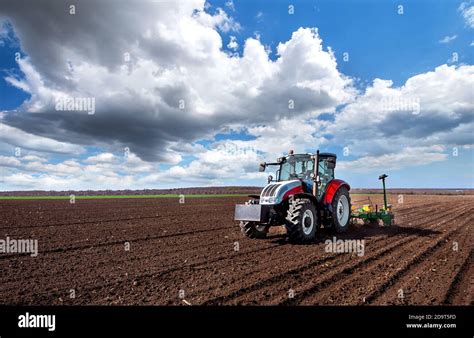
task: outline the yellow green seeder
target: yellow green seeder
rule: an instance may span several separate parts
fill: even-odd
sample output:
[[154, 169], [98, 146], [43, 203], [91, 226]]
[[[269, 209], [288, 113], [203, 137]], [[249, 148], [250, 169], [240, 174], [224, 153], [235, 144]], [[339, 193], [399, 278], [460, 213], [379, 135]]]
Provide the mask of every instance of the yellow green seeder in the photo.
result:
[[383, 186], [384, 204], [383, 208], [378, 209], [378, 205], [375, 205], [375, 209], [369, 197], [370, 204], [364, 205], [360, 208], [353, 210], [351, 216], [352, 219], [360, 219], [365, 223], [363, 224], [377, 223], [381, 220], [384, 226], [389, 226], [394, 224], [394, 216], [391, 205], [387, 203], [387, 199], [385, 183], [385, 178], [389, 176], [384, 174], [378, 177], [382, 180]]

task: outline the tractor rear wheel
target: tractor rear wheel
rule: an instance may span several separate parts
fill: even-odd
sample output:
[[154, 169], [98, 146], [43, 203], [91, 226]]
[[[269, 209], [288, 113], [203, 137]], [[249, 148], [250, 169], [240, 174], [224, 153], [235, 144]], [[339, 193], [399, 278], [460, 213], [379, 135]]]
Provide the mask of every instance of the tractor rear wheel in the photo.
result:
[[248, 237], [252, 239], [261, 239], [265, 238], [267, 234], [269, 229], [269, 225], [263, 225], [256, 222], [245, 221], [241, 221], [240, 224], [241, 231]]
[[290, 241], [294, 242], [303, 243], [314, 241], [318, 224], [317, 213], [314, 204], [308, 199], [299, 199], [297, 198], [290, 202], [285, 224]]
[[351, 210], [351, 202], [348, 190], [344, 187], [340, 187], [333, 199], [332, 206], [332, 222], [335, 229], [337, 233], [342, 233], [346, 231], [349, 227]]

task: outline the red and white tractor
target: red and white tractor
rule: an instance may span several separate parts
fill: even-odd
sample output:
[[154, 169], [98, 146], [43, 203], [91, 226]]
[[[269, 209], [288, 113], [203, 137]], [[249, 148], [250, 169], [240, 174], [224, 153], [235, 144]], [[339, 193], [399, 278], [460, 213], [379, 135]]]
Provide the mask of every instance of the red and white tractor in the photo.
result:
[[292, 150], [288, 155], [280, 158], [274, 163], [260, 163], [260, 171], [265, 171], [266, 166], [278, 166], [275, 179], [270, 175], [268, 179], [268, 184], [262, 191], [260, 195], [249, 195], [253, 198], [245, 204], [236, 205], [235, 212], [235, 220], [240, 221], [240, 226], [243, 233], [250, 238], [265, 238], [270, 226], [285, 225], [290, 241], [302, 243], [314, 241], [317, 230], [322, 226], [332, 228], [339, 233], [346, 231], [349, 226], [351, 215], [351, 202], [349, 193], [350, 187], [348, 183], [333, 176], [336, 165], [336, 155], [331, 153], [321, 153], [317, 150], [316, 154], [294, 154]]

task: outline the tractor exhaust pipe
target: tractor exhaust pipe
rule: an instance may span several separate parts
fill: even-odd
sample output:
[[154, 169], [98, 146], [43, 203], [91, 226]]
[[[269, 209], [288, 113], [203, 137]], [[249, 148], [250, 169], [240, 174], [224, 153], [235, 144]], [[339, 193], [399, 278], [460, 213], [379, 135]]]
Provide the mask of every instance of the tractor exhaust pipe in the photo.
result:
[[313, 194], [316, 198], [317, 197], [318, 189], [318, 185], [319, 167], [319, 150], [317, 150], [315, 158], [314, 169], [313, 188]]

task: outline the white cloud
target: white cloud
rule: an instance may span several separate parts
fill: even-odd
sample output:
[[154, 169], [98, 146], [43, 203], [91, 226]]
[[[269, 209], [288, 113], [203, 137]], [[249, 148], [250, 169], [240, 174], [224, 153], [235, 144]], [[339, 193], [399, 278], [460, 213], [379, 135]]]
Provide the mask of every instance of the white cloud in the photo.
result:
[[[339, 169], [361, 172], [398, 169], [428, 164], [446, 160], [447, 156], [446, 148], [472, 144], [474, 102], [470, 90], [474, 85], [474, 66], [452, 66], [442, 65], [433, 71], [416, 75], [406, 81], [403, 86], [394, 87], [392, 81], [378, 79], [352, 102], [335, 114], [335, 120], [320, 120], [313, 117], [303, 118], [284, 118], [276, 122], [245, 128], [246, 132], [256, 138], [248, 141], [223, 141], [214, 143], [213, 148], [202, 155], [195, 161], [185, 168], [179, 166], [159, 174], [160, 178], [186, 177], [196, 179], [200, 176], [205, 177], [201, 182], [228, 178], [228, 168], [221, 172], [202, 159], [211, 157], [219, 161], [224, 158], [220, 151], [234, 156], [221, 162], [233, 162], [233, 172], [242, 177], [264, 180], [265, 175], [257, 173], [256, 164], [262, 161], [275, 159], [292, 149], [296, 152], [310, 152], [330, 146], [343, 147], [347, 146], [351, 155], [359, 158], [353, 161], [340, 161], [338, 165]], [[252, 155], [245, 158], [238, 157], [249, 151]], [[329, 139], [323, 137], [326, 133], [334, 137]], [[234, 130], [238, 130], [237, 124]]]
[[17, 157], [9, 156], [1, 156], [0, 154], [0, 167], [19, 167], [21, 164]]
[[380, 155], [381, 156], [364, 156], [352, 161], [348, 161], [340, 160], [337, 165], [339, 170], [348, 170], [354, 172], [371, 172], [394, 170], [413, 167], [430, 164], [434, 162], [443, 161], [447, 159], [448, 155], [444, 151], [444, 147], [440, 146], [430, 146], [428, 147], [406, 147], [401, 151], [396, 153]]
[[40, 162], [29, 162], [24, 166], [24, 170], [36, 173], [58, 174], [61, 175], [76, 175], [80, 174], [82, 170], [84, 170], [80, 163], [74, 160], [68, 160], [63, 162], [55, 164], [46, 163]]
[[457, 38], [457, 35], [452, 35], [454, 36], [446, 36], [440, 40], [439, 39], [439, 43], [443, 44], [447, 44], [451, 42]]
[[[197, 184], [205, 186], [221, 185], [230, 179], [244, 179], [247, 177], [254, 177], [258, 167], [259, 160], [259, 156], [255, 150], [249, 146], [241, 147], [241, 142], [237, 141], [229, 141], [216, 144], [214, 148], [199, 154], [196, 160], [185, 166], [174, 166], [167, 170], [162, 172], [150, 175], [144, 178], [144, 182], [151, 183], [159, 181], [162, 182], [181, 182]], [[261, 174], [257, 176], [265, 177], [266, 175]]]
[[229, 17], [227, 13], [222, 9], [218, 8], [215, 15], [210, 15], [203, 11], [199, 11], [195, 14], [195, 18], [197, 18], [198, 22], [207, 26], [217, 28], [225, 33], [232, 31], [238, 32], [241, 28], [240, 24], [231, 17]]
[[5, 44], [5, 40], [9, 39], [8, 38], [8, 32], [6, 24], [0, 20], [0, 47], [3, 47]]
[[470, 1], [462, 2], [459, 7], [458, 9], [461, 14], [462, 15], [466, 25], [471, 28], [474, 28], [474, 2], [471, 0]]
[[238, 144], [241, 149], [249, 146], [265, 153], [267, 157], [275, 159], [283, 153], [288, 153], [289, 150], [293, 150], [297, 153], [314, 152], [327, 141], [321, 136], [328, 122], [314, 119], [307, 119], [294, 118], [290, 119], [283, 119], [274, 124], [269, 125], [252, 127], [248, 129], [249, 134], [256, 137], [256, 140], [246, 141], [239, 141]]
[[19, 158], [12, 156], [0, 156], [0, 168], [5, 169], [15, 169], [3, 172], [3, 179], [2, 190], [18, 190], [27, 189], [50, 190], [77, 190], [120, 189], [143, 189], [149, 187], [143, 178], [154, 174], [158, 171], [157, 167], [140, 159], [133, 152], [124, 158], [110, 153], [101, 153], [81, 161], [74, 159], [69, 159], [56, 163], [45, 163], [43, 158], [31, 155]]
[[47, 158], [35, 155], [25, 155], [27, 156], [22, 156], [21, 159], [22, 161], [31, 162], [47, 162]]
[[88, 157], [84, 162], [96, 164], [99, 163], [108, 163], [110, 164], [118, 162], [118, 159], [114, 154], [110, 153], [101, 153], [96, 155]]
[[[52, 174], [30, 174], [21, 172], [10, 175], [5, 181], [8, 187], [13, 187], [8, 190], [52, 190], [56, 191], [67, 190], [107, 190], [113, 187], [116, 189], [125, 189], [133, 187], [134, 177], [132, 176], [105, 176], [107, 175], [97, 176], [81, 177], [75, 176], [65, 177]], [[93, 180], [94, 184], [92, 186], [89, 180]]]
[[[281, 119], [314, 116], [323, 112], [334, 112], [338, 105], [350, 102], [355, 94], [351, 79], [337, 71], [337, 63], [331, 48], [325, 49], [316, 29], [302, 28], [293, 33], [291, 39], [277, 45], [278, 56], [275, 61], [269, 59], [267, 50], [258, 39], [249, 38], [244, 41], [242, 56], [230, 55], [222, 48], [222, 40], [217, 30], [227, 31], [238, 30], [238, 25], [220, 8], [212, 15], [203, 11], [204, 2], [166, 4], [145, 2], [131, 12], [99, 7], [91, 15], [103, 14], [109, 22], [129, 22], [136, 15], [143, 14], [138, 23], [123, 34], [104, 32], [104, 27], [88, 21], [80, 25], [64, 20], [62, 12], [55, 7], [37, 7], [37, 16], [28, 17], [30, 11], [20, 11], [16, 6], [7, 11], [16, 19], [13, 23], [29, 56], [18, 63], [25, 76], [24, 80], [8, 76], [7, 81], [31, 94], [31, 98], [15, 111], [7, 111], [2, 122], [32, 134], [53, 138], [59, 141], [103, 148], [107, 152], [128, 147], [143, 160], [177, 163], [183, 157], [171, 148], [174, 143], [189, 144], [199, 139], [210, 137], [226, 126], [236, 124], [244, 125], [271, 124]], [[96, 104], [95, 115], [91, 116], [84, 112], [56, 111], [54, 104], [56, 97], [94, 97]], [[72, 44], [43, 25], [40, 30], [29, 27], [36, 19], [52, 16], [60, 27], [76, 32], [70, 36], [92, 35], [97, 38]], [[122, 50], [130, 54], [130, 63], [109, 54], [107, 45], [114, 42], [112, 50]], [[231, 38], [229, 48], [237, 48], [237, 39]], [[44, 41], [40, 46], [33, 37], [40, 35]], [[289, 109], [289, 101], [294, 102], [294, 109]], [[45, 59], [51, 60], [46, 65], [41, 62]]]
[[[9, 187], [24, 187], [30, 189], [150, 188], [163, 184], [214, 185], [242, 179], [265, 180], [266, 174], [256, 172], [259, 161], [274, 159], [292, 148], [297, 152], [313, 152], [318, 148], [347, 146], [356, 160], [340, 165], [353, 169], [367, 161], [381, 168], [431, 163], [445, 159], [443, 149], [455, 145], [468, 148], [472, 143], [474, 104], [472, 98], [474, 67], [468, 65], [454, 66], [442, 65], [431, 71], [411, 77], [401, 86], [395, 87], [391, 80], [376, 79], [361, 94], [354, 88], [352, 79], [339, 72], [334, 52], [324, 44], [316, 29], [302, 27], [293, 32], [290, 39], [276, 44], [276, 58], [269, 59], [270, 48], [262, 44], [258, 36], [241, 40], [242, 54], [229, 55], [219, 32], [233, 33], [243, 28], [221, 8], [211, 14], [205, 12], [205, 1], [170, 2], [139, 2], [130, 7], [124, 2], [112, 7], [99, 3], [94, 6], [78, 6], [84, 12], [73, 22], [63, 15], [63, 9], [51, 4], [28, 4], [28, 10], [13, 2], [5, 5], [4, 15], [10, 19], [27, 57], [18, 61], [25, 78], [8, 75], [6, 81], [30, 94], [31, 98], [16, 110], [3, 112], [0, 117], [0, 142], [41, 152], [19, 158], [3, 156], [0, 165], [6, 167]], [[91, 116], [83, 112], [60, 112], [53, 108], [57, 96], [92, 97], [96, 98], [96, 114]], [[216, 141], [207, 149], [194, 141], [212, 138], [230, 129], [247, 133], [252, 139], [245, 141]], [[42, 152], [76, 155], [84, 152], [86, 146], [95, 146], [102, 152], [81, 160], [72, 158], [56, 163], [49, 163]], [[464, 18], [472, 17], [472, 5], [460, 5]], [[240, 46], [232, 34], [226, 48], [237, 50]], [[188, 164], [182, 164], [183, 158], [191, 155], [197, 158]], [[172, 167], [161, 171], [159, 164], [165, 162]], [[123, 148], [130, 148], [129, 156], [123, 156]], [[448, 36], [441, 40], [451, 41], [457, 36]], [[124, 61], [124, 52], [131, 56], [129, 61]], [[233, 1], [225, 6], [231, 10]], [[40, 23], [55, 22], [53, 26]]]
[[[123, 169], [122, 170], [126, 173], [152, 173], [156, 170], [155, 166], [149, 163], [142, 160], [137, 156], [131, 152], [125, 159], [124, 163], [121, 164]], [[167, 162], [172, 163], [176, 163], [180, 161], [181, 157], [177, 159], [171, 159]]]
[[[370, 87], [352, 103], [343, 108], [335, 117], [335, 122], [327, 127], [326, 131], [335, 136], [332, 141], [341, 146], [348, 146], [352, 154], [362, 156], [385, 154], [399, 151], [406, 147], [426, 145], [432, 145], [430, 140], [437, 136], [439, 144], [447, 145], [451, 143], [448, 136], [454, 134], [454, 129], [465, 125], [472, 126], [473, 120], [474, 103], [472, 99], [472, 89], [474, 85], [474, 66], [452, 66], [442, 65], [432, 71], [414, 76], [408, 79], [403, 86], [394, 88], [391, 81], [376, 79]], [[472, 137], [457, 138], [460, 144], [472, 144]]]
[[80, 154], [84, 151], [82, 147], [71, 143], [61, 142], [45, 137], [34, 135], [4, 124], [0, 122], [0, 140], [9, 144], [15, 147], [17, 147], [34, 150], [38, 150], [46, 152], [70, 154], [74, 154], [76, 155]]
[[227, 2], [226, 0], [225, 6], [230, 9], [230, 10], [235, 11], [235, 6], [233, 0], [228, 0]]
[[238, 49], [239, 45], [237, 41], [237, 38], [234, 36], [230, 36], [230, 40], [228, 44], [227, 43], [227, 48], [234, 50], [234, 51]]

